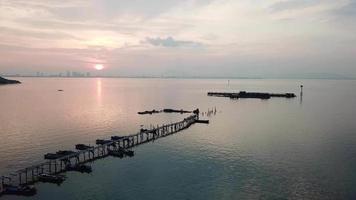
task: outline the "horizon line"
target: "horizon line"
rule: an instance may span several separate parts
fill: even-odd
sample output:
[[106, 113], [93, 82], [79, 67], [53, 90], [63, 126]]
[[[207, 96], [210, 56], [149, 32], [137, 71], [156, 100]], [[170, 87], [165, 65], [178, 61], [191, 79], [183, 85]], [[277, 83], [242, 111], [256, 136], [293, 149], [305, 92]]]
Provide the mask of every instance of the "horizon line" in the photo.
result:
[[296, 80], [294, 79], [315, 80], [356, 80], [356, 77], [300, 77], [291, 77], [285, 76], [267, 77], [263, 77], [243, 76], [239, 77], [237, 76], [233, 77], [225, 76], [151, 76], [147, 75], [119, 76], [115, 75], [97, 76], [56, 76], [46, 75], [42, 76], [28, 75], [9, 75], [3, 74], [5, 75], [0, 75], [0, 76], [14, 78], [22, 78], [20, 77], [27, 78], [129, 78], [156, 79], [154, 78], [163, 79], [228, 79], [226, 80], [233, 79], [279, 79]]

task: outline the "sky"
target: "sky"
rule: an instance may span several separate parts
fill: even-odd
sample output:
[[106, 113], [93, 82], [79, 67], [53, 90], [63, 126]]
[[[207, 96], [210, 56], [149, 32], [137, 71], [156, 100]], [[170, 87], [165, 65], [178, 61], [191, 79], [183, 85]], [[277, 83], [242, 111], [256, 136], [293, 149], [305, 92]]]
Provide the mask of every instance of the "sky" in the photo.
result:
[[18, 73], [23, 74], [33, 74], [38, 71], [52, 73], [71, 71], [93, 72], [96, 64], [103, 64], [102, 75], [123, 76], [168, 76], [191, 77], [339, 77], [356, 77], [356, 0], [174, 0], [63, 0], [59, 1], [41, 0], [0, 0], [0, 74]]

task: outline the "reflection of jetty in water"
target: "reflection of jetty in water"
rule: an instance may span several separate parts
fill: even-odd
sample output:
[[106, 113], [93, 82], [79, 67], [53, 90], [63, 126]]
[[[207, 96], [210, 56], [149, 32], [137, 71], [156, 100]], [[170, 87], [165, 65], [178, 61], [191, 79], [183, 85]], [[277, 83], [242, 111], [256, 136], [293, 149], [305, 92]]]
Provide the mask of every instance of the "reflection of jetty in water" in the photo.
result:
[[108, 140], [104, 140], [100, 139], [96, 140], [96, 146], [91, 146], [83, 144], [78, 144], [74, 147], [79, 151], [74, 151], [68, 150], [45, 154], [44, 158], [48, 161], [46, 162], [23, 169], [9, 175], [9, 176], [1, 176], [0, 195], [5, 194], [28, 195], [32, 195], [36, 194], [36, 189], [31, 185], [37, 182], [44, 182], [60, 184], [65, 180], [65, 177], [59, 174], [68, 171], [75, 171], [83, 173], [91, 173], [92, 169], [91, 166], [86, 164], [95, 160], [109, 156], [117, 157], [121, 158], [134, 156], [134, 152], [131, 148], [135, 147], [178, 132], [188, 128], [193, 124], [198, 123], [209, 123], [209, 120], [199, 120], [199, 109], [195, 109], [197, 110], [191, 111], [193, 114], [181, 121], [148, 129], [140, 130], [138, 133], [125, 136], [113, 136]]
[[293, 98], [297, 96], [293, 93], [263, 93], [251, 92], [241, 91], [238, 93], [219, 92], [208, 92], [208, 96], [224, 97], [228, 97], [232, 99], [247, 98], [252, 98], [265, 99], [269, 99], [272, 97], [276, 97]]

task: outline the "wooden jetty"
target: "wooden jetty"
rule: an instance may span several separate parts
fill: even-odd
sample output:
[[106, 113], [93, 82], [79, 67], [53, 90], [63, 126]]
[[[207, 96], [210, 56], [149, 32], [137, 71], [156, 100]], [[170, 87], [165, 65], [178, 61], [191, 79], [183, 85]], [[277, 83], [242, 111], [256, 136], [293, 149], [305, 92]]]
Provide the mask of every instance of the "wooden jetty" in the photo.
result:
[[293, 93], [265, 93], [251, 92], [241, 91], [238, 93], [219, 92], [208, 92], [208, 96], [224, 97], [233, 98], [231, 99], [248, 98], [252, 98], [265, 99], [269, 99], [272, 97], [276, 97], [293, 98], [297, 96]]
[[158, 110], [157, 110], [153, 109], [155, 110], [149, 111], [138, 112], [138, 114], [142, 115], [149, 114], [153, 114], [162, 112]]
[[160, 110], [156, 110], [154, 109], [150, 111], [144, 111], [138, 112], [138, 114], [143, 115], [148, 114], [152, 115], [153, 114], [162, 113], [160, 112], [167, 113], [181, 113], [179, 114], [187, 113], [191, 113], [194, 111], [187, 111], [182, 109], [178, 110], [179, 109], [175, 109], [165, 108], [167, 109]]
[[193, 124], [199, 122], [199, 111], [198, 109], [192, 112], [195, 113], [181, 121], [173, 123], [155, 127], [151, 129], [125, 136], [112, 136], [110, 140], [96, 140], [97, 146], [87, 146], [82, 144], [75, 146], [79, 149], [83, 149], [84, 150], [72, 151], [59, 151], [56, 155], [63, 153], [61, 156], [49, 159], [45, 162], [22, 169], [10, 174], [9, 176], [1, 176], [0, 191], [2, 191], [6, 185], [19, 186], [24, 186], [32, 184], [39, 181], [39, 177], [41, 174], [56, 175], [68, 171], [67, 167], [68, 165], [75, 166], [84, 165], [84, 164], [110, 155], [114, 151], [120, 150], [124, 155], [133, 156], [133, 151], [129, 150], [129, 149], [155, 140], [181, 131], [189, 127]]

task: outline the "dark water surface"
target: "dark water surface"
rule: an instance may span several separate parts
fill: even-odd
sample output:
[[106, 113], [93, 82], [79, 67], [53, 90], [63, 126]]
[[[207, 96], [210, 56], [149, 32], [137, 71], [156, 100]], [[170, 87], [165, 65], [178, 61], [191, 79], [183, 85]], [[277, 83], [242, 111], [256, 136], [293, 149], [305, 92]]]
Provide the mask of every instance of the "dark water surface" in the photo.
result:
[[[43, 161], [43, 154], [61, 149], [72, 149], [76, 143], [94, 143], [95, 139], [108, 137], [112, 135], [125, 135], [137, 132], [141, 125], [160, 124], [177, 121], [186, 115], [164, 114], [145, 116], [136, 115], [137, 111], [167, 108], [199, 109], [205, 111], [216, 106], [218, 113], [210, 118], [210, 125], [197, 124], [188, 129], [176, 134], [136, 148], [134, 157], [122, 159], [107, 158], [92, 163], [93, 173], [89, 175], [71, 172], [67, 173], [68, 179], [60, 186], [48, 184], [36, 184], [38, 195], [28, 198], [4, 196], [0, 199], [101, 199], [192, 199], [196, 200], [221, 199], [356, 199], [356, 81], [323, 80], [231, 80], [228, 86], [226, 80], [134, 79], [91, 79], [21, 78], [22, 85], [0, 86], [0, 175]], [[207, 97], [207, 91], [238, 91], [240, 90], [270, 92], [295, 92], [298, 97], [293, 99], [274, 98], [269, 100], [257, 100], [251, 99], [231, 100], [227, 98]], [[305, 85], [303, 99], [299, 98], [299, 84]]]

